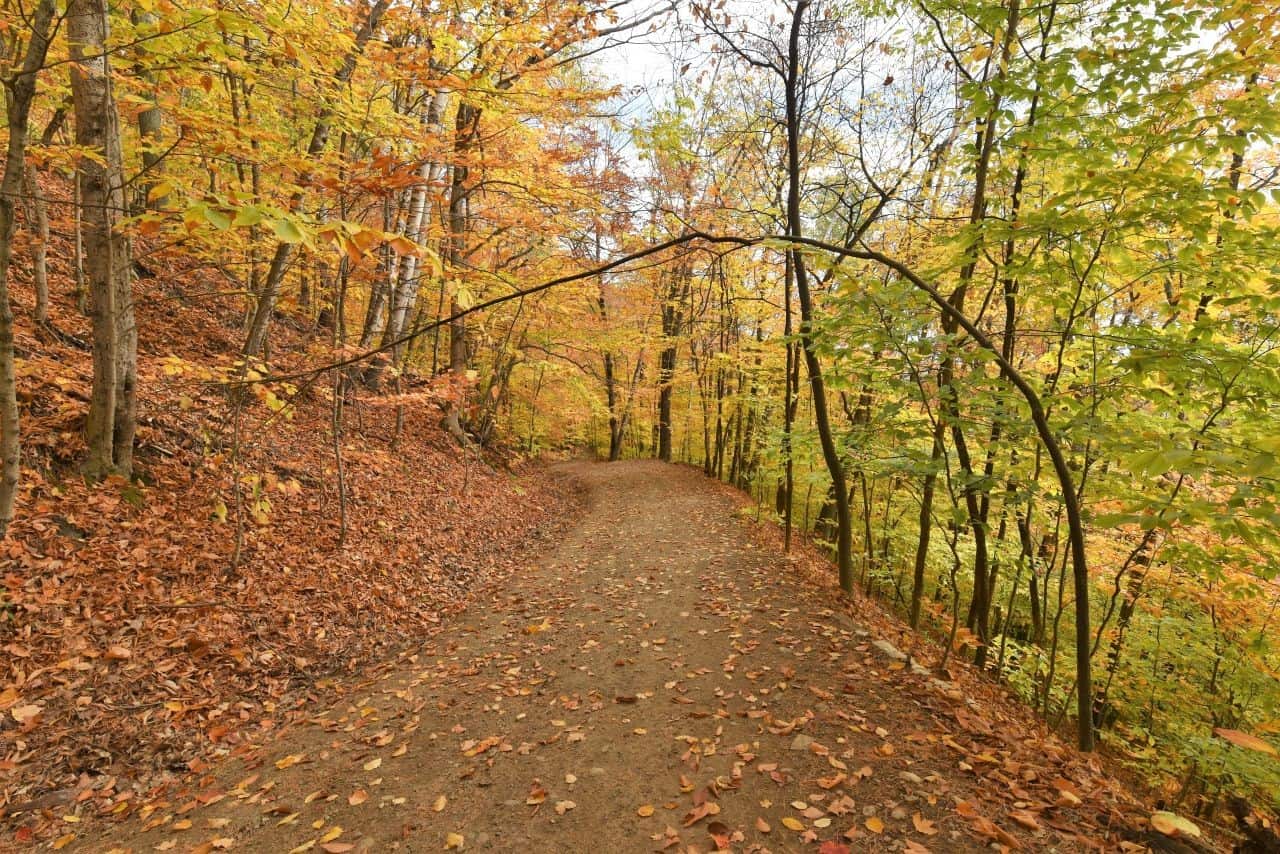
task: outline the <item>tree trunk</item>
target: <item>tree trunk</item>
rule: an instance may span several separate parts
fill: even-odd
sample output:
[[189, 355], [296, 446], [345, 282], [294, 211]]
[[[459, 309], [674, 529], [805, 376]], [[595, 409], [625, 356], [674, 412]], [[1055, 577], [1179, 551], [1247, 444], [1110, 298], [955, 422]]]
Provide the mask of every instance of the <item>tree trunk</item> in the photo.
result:
[[[161, 162], [161, 156], [157, 148], [162, 127], [162, 113], [155, 100], [159, 88], [154, 75], [139, 67], [134, 70], [149, 86], [149, 106], [138, 113], [136, 121], [141, 152], [143, 179], [138, 185], [135, 210], [162, 210], [168, 201], [164, 196], [150, 199], [152, 187]], [[152, 26], [159, 20], [156, 14], [135, 9], [130, 15], [134, 25]]]
[[[803, 258], [799, 248], [791, 248], [791, 254], [800, 308], [800, 332], [801, 347], [809, 376], [816, 424], [824, 459], [833, 485], [837, 531], [836, 555], [841, 588], [847, 593], [853, 590], [851, 518], [846, 480], [830, 424], [825, 386], [812, 329], [813, 307]], [[802, 237], [802, 219], [800, 209], [800, 126], [799, 105], [800, 63], [799, 51], [800, 29], [811, 0], [798, 0], [792, 19], [785, 86], [786, 110], [788, 194], [787, 203], [788, 235]]]
[[84, 233], [86, 275], [91, 296], [93, 336], [93, 385], [86, 427], [88, 454], [84, 469], [92, 477], [131, 472], [136, 400], [136, 330], [133, 313], [129, 243], [118, 227], [124, 214], [123, 159], [118, 116], [106, 50], [108, 35], [108, 10], [104, 0], [73, 0], [68, 6], [67, 23], [72, 59], [71, 85], [75, 112], [75, 144], [98, 154], [100, 159], [81, 158], [78, 165]]
[[[406, 323], [416, 304], [419, 291], [419, 279], [418, 272], [421, 265], [417, 254], [412, 254], [404, 258], [400, 266], [399, 277], [382, 344], [386, 347], [406, 332]], [[430, 188], [443, 177], [444, 165], [440, 163], [424, 162], [419, 173], [420, 184], [414, 188], [410, 203], [409, 217], [405, 231], [406, 236], [420, 245], [423, 241], [430, 216]], [[426, 122], [429, 131], [438, 134], [441, 129], [441, 119], [447, 95], [438, 91], [429, 101]], [[393, 365], [403, 359], [403, 347], [395, 347], [392, 356]]]
[[49, 227], [47, 205], [39, 187], [38, 174], [34, 166], [27, 164], [23, 178], [28, 218], [28, 229], [34, 229], [32, 270], [36, 301], [33, 316], [33, 320], [38, 327], [47, 324], [49, 297], [47, 269], [47, 247], [49, 239]]
[[[481, 113], [481, 109], [463, 101], [458, 104], [455, 120], [454, 164], [449, 201], [449, 228], [448, 259], [455, 279], [460, 283], [462, 272], [466, 259], [466, 244], [469, 227], [470, 158], [474, 149]], [[468, 365], [467, 327], [465, 318], [455, 318], [449, 322], [449, 367], [452, 374], [465, 375]], [[449, 310], [452, 316], [463, 310], [456, 291], [450, 299]]]
[[21, 194], [31, 105], [35, 95], [36, 77], [45, 60], [55, 8], [53, 0], [40, 0], [31, 12], [29, 38], [20, 69], [8, 81], [7, 106], [8, 140], [3, 176], [0, 180], [0, 540], [4, 537], [13, 518], [20, 477], [19, 410], [16, 395], [16, 376], [14, 354], [13, 317], [8, 290], [8, 273], [12, 258], [12, 241], [15, 230], [15, 202]]

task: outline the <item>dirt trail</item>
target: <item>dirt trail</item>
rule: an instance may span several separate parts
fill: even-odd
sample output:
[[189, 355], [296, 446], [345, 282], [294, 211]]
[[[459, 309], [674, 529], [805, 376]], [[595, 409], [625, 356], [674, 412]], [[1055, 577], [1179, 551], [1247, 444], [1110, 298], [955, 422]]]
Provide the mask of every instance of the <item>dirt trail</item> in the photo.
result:
[[953, 690], [883, 655], [829, 588], [818, 587], [738, 519], [731, 495], [690, 470], [647, 462], [566, 466], [590, 491], [584, 515], [541, 564], [516, 573], [503, 592], [464, 611], [451, 629], [402, 665], [350, 690], [348, 701], [223, 764], [116, 825], [90, 823], [67, 850], [436, 851], [447, 849], [552, 852], [687, 850], [784, 851], [969, 851], [1000, 843], [1036, 850], [1078, 851], [1099, 834], [1100, 803], [1091, 796], [1088, 766], [1057, 745], [1042, 745], [985, 720]]

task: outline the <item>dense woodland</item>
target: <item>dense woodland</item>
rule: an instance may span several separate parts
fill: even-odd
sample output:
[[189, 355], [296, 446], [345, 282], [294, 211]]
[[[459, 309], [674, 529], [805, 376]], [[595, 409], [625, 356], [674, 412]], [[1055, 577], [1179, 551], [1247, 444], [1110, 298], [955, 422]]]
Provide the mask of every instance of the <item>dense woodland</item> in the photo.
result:
[[[1089, 751], [1100, 746], [1152, 782], [1175, 810], [1213, 817], [1233, 794], [1280, 809], [1280, 90], [1280, 14], [1268, 3], [1197, 0], [946, 0], [689, 4], [327, 2], [196, 3], [5, 0], [0, 52], [7, 105], [7, 146], [0, 195], [0, 529], [9, 532], [0, 632], [11, 659], [0, 709], [25, 731], [41, 709], [26, 695], [24, 564], [33, 517], [64, 488], [139, 504], [166, 487], [148, 472], [167, 456], [159, 422], [200, 423], [195, 459], [207, 488], [191, 521], [232, 574], [299, 482], [242, 465], [241, 444], [267, 445], [304, 401], [323, 402], [337, 464], [313, 474], [335, 498], [316, 512], [340, 521], [339, 543], [372, 536], [348, 520], [341, 444], [369, 408], [390, 418], [389, 466], [422, 431], [446, 431], [457, 459], [577, 452], [688, 463], [747, 492], [793, 543], [809, 539], [828, 551], [842, 589], [878, 597], [956, 658], [973, 660]], [[205, 352], [151, 334], [194, 305], [229, 344]], [[646, 93], [611, 82], [611, 64], [630, 56], [669, 65], [670, 89]], [[60, 403], [61, 429], [49, 432], [43, 391], [81, 352], [92, 382]]]

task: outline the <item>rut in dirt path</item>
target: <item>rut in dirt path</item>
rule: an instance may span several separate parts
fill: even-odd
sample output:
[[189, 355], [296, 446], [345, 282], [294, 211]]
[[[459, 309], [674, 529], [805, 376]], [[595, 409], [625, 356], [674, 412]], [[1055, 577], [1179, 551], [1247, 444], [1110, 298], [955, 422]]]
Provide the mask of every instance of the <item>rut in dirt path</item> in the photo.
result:
[[1099, 832], [1091, 769], [1058, 744], [1041, 744], [990, 722], [948, 686], [882, 655], [836, 593], [798, 570], [738, 517], [732, 494], [688, 469], [647, 462], [566, 466], [590, 490], [583, 516], [541, 564], [517, 572], [498, 596], [470, 607], [441, 638], [391, 671], [350, 689], [348, 701], [211, 770], [120, 824], [76, 840], [78, 850], [411, 851], [469, 850], [557, 852], [683, 850], [968, 851], [1000, 843], [1032, 850], [1082, 851]]

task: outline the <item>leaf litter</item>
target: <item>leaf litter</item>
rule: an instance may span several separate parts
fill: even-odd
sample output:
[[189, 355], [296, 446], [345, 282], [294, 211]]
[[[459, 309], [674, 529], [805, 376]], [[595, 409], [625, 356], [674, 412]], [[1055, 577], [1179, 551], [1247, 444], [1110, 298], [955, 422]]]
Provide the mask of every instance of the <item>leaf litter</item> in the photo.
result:
[[687, 471], [647, 462], [566, 466], [588, 491], [587, 510], [553, 551], [467, 610], [398, 665], [349, 684], [344, 703], [306, 715], [285, 732], [249, 745], [224, 763], [188, 777], [184, 786], [142, 801], [115, 825], [95, 824], [95, 850], [147, 851], [174, 836], [172, 817], [189, 802], [198, 817], [225, 821], [217, 833], [243, 851], [322, 846], [325, 827], [343, 827], [339, 842], [374, 851], [409, 844], [413, 850], [595, 850], [604, 838], [623, 850], [850, 851], [1051, 850], [1116, 850], [1148, 823], [1142, 803], [1099, 765], [1043, 731], [1027, 711], [995, 702], [998, 690], [957, 666], [946, 681], [887, 659], [872, 643], [893, 624], [864, 603], [835, 600], [815, 555], [783, 560], [770, 536], [738, 519], [734, 494]]

